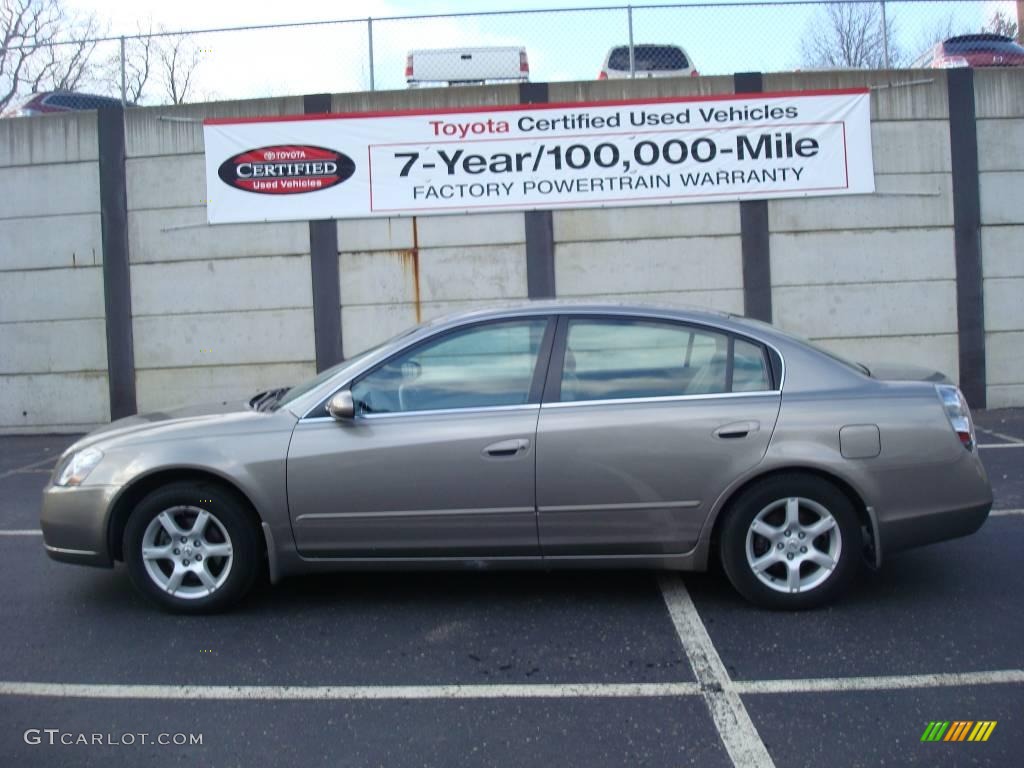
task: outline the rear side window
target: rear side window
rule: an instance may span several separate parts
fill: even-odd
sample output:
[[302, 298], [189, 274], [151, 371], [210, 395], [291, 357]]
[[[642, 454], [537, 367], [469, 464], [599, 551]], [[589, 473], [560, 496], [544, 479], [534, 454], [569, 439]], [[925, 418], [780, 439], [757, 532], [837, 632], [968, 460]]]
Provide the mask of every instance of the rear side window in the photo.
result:
[[[763, 347], [751, 342], [706, 329], [655, 321], [616, 319], [570, 319], [567, 331], [565, 354], [561, 376], [561, 401], [566, 402], [768, 391], [773, 388]], [[730, 368], [730, 341], [732, 349], [732, 364]]]
[[735, 339], [734, 346], [732, 388], [732, 392], [748, 392], [763, 391], [771, 389], [765, 352], [760, 346], [741, 339]]
[[[635, 71], [653, 71], [680, 70], [688, 68], [689, 64], [685, 55], [680, 48], [674, 46], [656, 45], [635, 45], [634, 50]], [[608, 68], [621, 71], [630, 71], [629, 46], [621, 46], [614, 48], [609, 58]]]

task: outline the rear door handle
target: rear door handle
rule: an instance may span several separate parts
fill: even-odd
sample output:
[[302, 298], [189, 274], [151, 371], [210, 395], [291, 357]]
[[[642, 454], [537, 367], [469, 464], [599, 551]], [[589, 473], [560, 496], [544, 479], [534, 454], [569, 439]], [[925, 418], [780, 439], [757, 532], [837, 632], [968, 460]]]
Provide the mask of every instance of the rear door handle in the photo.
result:
[[523, 438], [502, 441], [489, 445], [483, 449], [483, 453], [488, 456], [495, 457], [512, 457], [524, 452], [530, 447], [530, 440]]
[[750, 434], [759, 430], [759, 422], [755, 421], [742, 421], [727, 424], [713, 431], [713, 435], [721, 439], [741, 439], [746, 437]]

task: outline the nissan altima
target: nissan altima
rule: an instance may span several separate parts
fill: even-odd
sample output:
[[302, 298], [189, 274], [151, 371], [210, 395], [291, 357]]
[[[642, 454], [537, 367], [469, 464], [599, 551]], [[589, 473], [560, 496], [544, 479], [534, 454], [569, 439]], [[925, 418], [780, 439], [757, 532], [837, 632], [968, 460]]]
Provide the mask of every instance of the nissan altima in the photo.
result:
[[992, 503], [991, 489], [979, 458], [971, 415], [961, 391], [941, 374], [928, 370], [865, 368], [763, 323], [711, 312], [552, 303], [462, 314], [420, 325], [297, 386], [263, 392], [246, 401], [123, 418], [80, 439], [62, 455], [43, 494], [41, 524], [47, 553], [58, 561], [108, 567], [122, 560], [135, 587], [165, 609], [184, 612], [219, 611], [239, 601], [260, 577], [342, 569], [611, 567], [703, 570], [716, 558], [736, 590], [757, 605], [787, 609], [815, 607], [834, 599], [864, 572], [900, 550], [972, 533], [984, 523]]

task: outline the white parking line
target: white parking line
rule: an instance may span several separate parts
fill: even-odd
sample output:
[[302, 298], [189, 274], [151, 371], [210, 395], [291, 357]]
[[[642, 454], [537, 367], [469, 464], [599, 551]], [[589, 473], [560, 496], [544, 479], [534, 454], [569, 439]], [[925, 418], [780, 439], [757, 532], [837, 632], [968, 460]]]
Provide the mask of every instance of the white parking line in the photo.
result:
[[1024, 683], [1024, 670], [1013, 669], [984, 672], [839, 678], [737, 681], [732, 684], [740, 694], [769, 694], [815, 692], [836, 692], [886, 690], [905, 690], [923, 688], [972, 686], [983, 685]]
[[703, 692], [714, 723], [729, 756], [736, 768], [774, 768], [774, 764], [722, 662], [683, 582], [677, 574], [661, 574], [657, 580], [677, 633]]
[[989, 516], [1003, 516], [1020, 515], [1024, 515], [1024, 509], [994, 509], [990, 511]]
[[992, 430], [976, 426], [976, 431], [989, 435], [1017, 444], [1024, 444], [1024, 440], [1016, 437]]
[[181, 685], [137, 685], [12, 682], [0, 682], [0, 695], [72, 698], [187, 700], [191, 699], [232, 700], [411, 700], [561, 698], [637, 698], [695, 696], [702, 693], [699, 684], [686, 682], [633, 684], [536, 684], [369, 686], [283, 686]]
[[1015, 449], [1024, 448], [1024, 443], [1006, 443], [998, 444], [994, 443], [988, 444], [981, 444], [979, 443], [977, 447], [980, 449]]
[[39, 529], [15, 529], [11, 530], [0, 530], [0, 536], [41, 536], [43, 532]]
[[54, 456], [51, 456], [38, 461], [0, 473], [0, 479], [8, 477], [12, 475], [34, 469], [48, 463], [53, 464], [58, 457]]

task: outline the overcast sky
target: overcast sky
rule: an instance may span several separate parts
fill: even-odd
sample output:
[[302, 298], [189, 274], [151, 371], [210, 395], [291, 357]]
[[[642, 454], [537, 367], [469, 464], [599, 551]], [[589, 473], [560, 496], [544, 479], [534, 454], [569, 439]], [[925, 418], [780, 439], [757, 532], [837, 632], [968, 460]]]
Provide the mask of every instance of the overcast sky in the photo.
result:
[[[477, 45], [525, 45], [529, 54], [532, 80], [594, 79], [609, 47], [628, 42], [627, 13], [620, 9], [402, 21], [376, 21], [373, 27], [376, 88], [404, 88], [403, 72], [406, 52], [413, 48]], [[227, 99], [329, 91], [363, 90], [369, 87], [367, 24], [363, 22], [298, 29], [197, 35], [195, 42], [204, 51], [196, 76], [199, 98]], [[231, 0], [71, 0], [76, 7], [95, 12], [105, 19], [111, 34], [132, 34], [150, 23], [173, 30], [423, 14], [608, 6], [598, 0], [361, 0], [357, 3], [323, 0], [278, 3]], [[804, 5], [787, 8], [776, 6], [633, 9], [634, 41], [678, 43], [686, 48], [698, 69], [711, 75], [750, 70], [775, 71], [800, 67], [800, 39], [813, 32], [819, 8]], [[898, 36], [896, 43], [913, 56], [922, 52], [932, 31], [952, 19], [956, 31], [976, 31], [996, 7], [1003, 6], [1013, 18], [1016, 5], [1011, 1], [891, 2], [887, 6]], [[670, 1], [644, 0], [644, 5], [672, 5]], [[109, 43], [110, 54], [118, 47]]]

